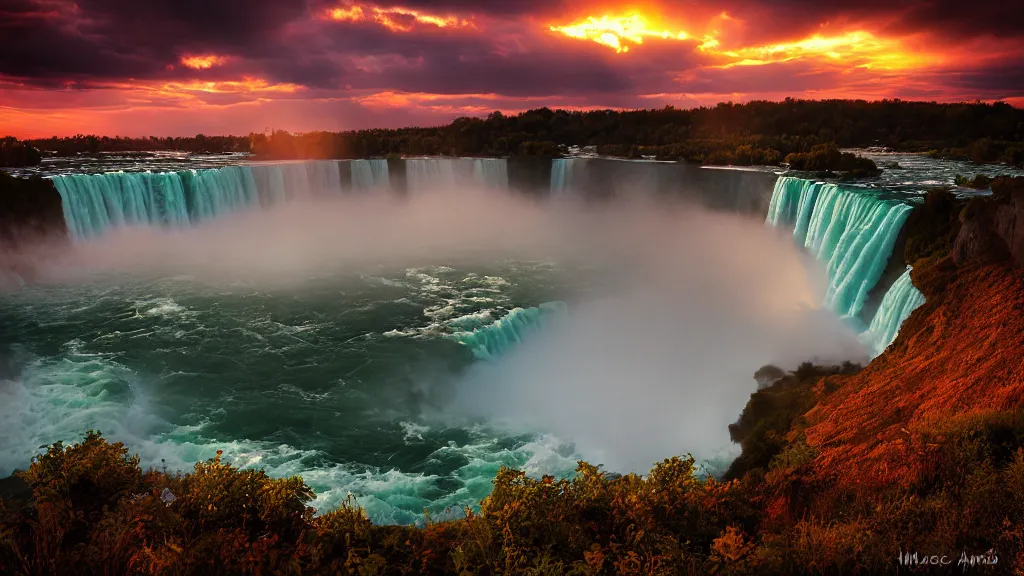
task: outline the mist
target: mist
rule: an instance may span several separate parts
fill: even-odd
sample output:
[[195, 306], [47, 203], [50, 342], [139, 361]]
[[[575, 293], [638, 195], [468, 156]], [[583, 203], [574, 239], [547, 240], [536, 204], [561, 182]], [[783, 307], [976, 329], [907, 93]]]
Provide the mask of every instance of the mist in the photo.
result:
[[826, 281], [821, 265], [795, 247], [789, 234], [779, 234], [756, 221], [691, 208], [678, 213], [645, 214], [633, 211], [603, 240], [616, 242], [631, 265], [618, 282], [617, 294], [571, 303], [568, 315], [494, 363], [477, 363], [460, 383], [455, 410], [516, 428], [541, 429], [574, 442], [576, 451], [590, 462], [620, 473], [648, 471], [655, 462], [672, 455], [691, 454], [711, 471], [721, 471], [740, 451], [730, 440], [727, 425], [736, 420], [757, 386], [752, 373], [769, 362], [790, 370], [807, 359], [822, 363], [867, 362], [867, 356], [854, 331], [819, 305]]
[[583, 218], [542, 208], [537, 202], [493, 191], [463, 190], [402, 197], [380, 193], [329, 198], [304, 198], [263, 210], [252, 210], [231, 214], [189, 229], [120, 228], [97, 239], [76, 243], [59, 259], [50, 258], [37, 262], [37, 273], [45, 282], [79, 282], [91, 276], [114, 273], [158, 277], [186, 275], [198, 281], [216, 283], [247, 281], [270, 287], [296, 286], [311, 278], [339, 272], [355, 272], [372, 267], [413, 265], [423, 263], [483, 261], [513, 255], [524, 257], [562, 253], [576, 246], [565, 237], [565, 223]]
[[793, 244], [791, 236], [766, 227], [760, 219], [639, 198], [595, 205], [569, 201], [552, 203], [486, 190], [462, 190], [397, 197], [380, 194], [297, 201], [267, 210], [243, 212], [188, 230], [121, 229], [94, 241], [78, 243], [59, 260], [38, 266], [37, 274], [46, 282], [75, 282], [110, 274], [189, 277], [201, 282], [254, 282], [270, 287], [299, 287], [310, 279], [382, 266], [469, 265], [505, 259], [543, 259], [597, 267], [597, 296], [570, 302], [568, 316], [493, 363], [478, 363], [455, 378], [456, 397], [442, 410], [452, 416], [482, 418], [496, 425], [548, 432], [573, 443], [581, 456], [619, 472], [644, 472], [665, 456], [692, 453], [699, 461], [728, 462], [739, 449], [729, 441], [728, 425], [736, 420], [757, 385], [752, 373], [769, 362], [791, 370], [803, 361], [867, 361], [867, 355], [855, 332], [820, 305], [827, 281], [822, 266]]

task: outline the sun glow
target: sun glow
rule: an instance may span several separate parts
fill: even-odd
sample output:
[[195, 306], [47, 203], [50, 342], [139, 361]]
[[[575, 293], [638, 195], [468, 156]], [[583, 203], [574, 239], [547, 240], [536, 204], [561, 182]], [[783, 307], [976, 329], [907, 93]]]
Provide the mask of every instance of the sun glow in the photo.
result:
[[589, 40], [613, 48], [618, 53], [628, 52], [631, 45], [643, 44], [644, 38], [654, 38], [682, 40], [690, 39], [689, 34], [683, 31], [672, 31], [656, 29], [645, 17], [634, 14], [626, 17], [603, 16], [599, 18], [589, 16], [586, 20], [567, 26], [550, 26], [549, 31], [561, 33], [571, 38]]
[[472, 22], [452, 16], [442, 16], [427, 14], [414, 10], [397, 7], [384, 9], [377, 7], [364, 7], [355, 5], [344, 7], [334, 8], [326, 11], [326, 18], [339, 22], [358, 22], [369, 21], [374, 22], [393, 32], [411, 32], [416, 24], [425, 24], [440, 28], [469, 28], [474, 26]]
[[225, 57], [216, 55], [192, 55], [188, 56], [183, 56], [180, 61], [183, 66], [197, 70], [204, 70], [224, 64], [227, 60]]
[[934, 56], [906, 51], [895, 41], [882, 39], [866, 31], [854, 31], [838, 36], [828, 37], [816, 35], [794, 42], [724, 51], [718, 53], [736, 60], [720, 67], [761, 65], [810, 57], [839, 62], [852, 67], [891, 69], [902, 69], [918, 67], [936, 63]]
[[184, 82], [170, 82], [161, 85], [161, 90], [169, 92], [200, 92], [224, 94], [251, 93], [294, 93], [301, 90], [301, 86], [289, 83], [273, 84], [263, 79], [246, 77], [240, 80], [232, 81], [201, 81], [195, 80]]
[[[707, 34], [694, 36], [671, 25], [651, 23], [654, 19], [637, 14], [626, 16], [592, 16], [568, 25], [552, 25], [547, 29], [573, 39], [591, 41], [612, 49], [621, 54], [629, 52], [631, 47], [643, 44], [645, 39], [658, 38], [665, 40], [689, 40], [695, 42], [697, 50], [716, 61], [714, 66], [720, 68], [763, 65], [799, 59], [814, 59], [839, 63], [851, 67], [890, 69], [906, 69], [936, 64], [935, 56], [912, 51], [905, 48], [896, 40], [882, 38], [863, 30], [852, 31], [833, 36], [816, 35], [790, 42], [760, 46], [729, 46], [728, 38], [720, 36], [719, 30], [710, 30]], [[726, 13], [719, 18], [732, 20]]]

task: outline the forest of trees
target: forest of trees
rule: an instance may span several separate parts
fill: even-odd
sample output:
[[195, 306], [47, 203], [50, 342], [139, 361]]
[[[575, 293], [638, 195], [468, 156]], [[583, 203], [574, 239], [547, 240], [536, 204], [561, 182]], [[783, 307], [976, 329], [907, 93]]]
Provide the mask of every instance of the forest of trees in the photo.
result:
[[34, 147], [13, 137], [8, 136], [0, 139], [0, 167], [11, 167], [30, 166], [39, 164], [41, 160], [41, 156], [38, 150]]
[[28, 140], [26, 142], [38, 149], [58, 156], [93, 155], [101, 153], [122, 152], [182, 151], [182, 152], [211, 154], [237, 152], [249, 152], [249, 136], [207, 136], [200, 134], [193, 137], [167, 137], [163, 138], [154, 136], [134, 138], [118, 136], [114, 137], [79, 134], [75, 136]]
[[596, 146], [600, 154], [627, 157], [653, 156], [661, 159], [716, 164], [777, 164], [791, 154], [811, 153], [816, 145], [831, 144], [838, 148], [881, 146], [903, 151], [926, 152], [945, 157], [963, 157], [980, 162], [1024, 163], [1024, 111], [1005, 104], [943, 104], [890, 100], [875, 102], [841, 100], [809, 101], [788, 99], [782, 102], [752, 102], [684, 110], [667, 107], [659, 110], [573, 112], [543, 108], [512, 116], [494, 112], [486, 118], [461, 118], [441, 127], [295, 134], [279, 131], [251, 136], [250, 151], [260, 158], [351, 158], [398, 155], [505, 156], [527, 155], [559, 157], [563, 146]]
[[[1024, 111], [1004, 103], [941, 104], [932, 102], [837, 100], [814, 101], [787, 99], [781, 102], [756, 101], [744, 104], [723, 103], [712, 107], [624, 111], [600, 110], [578, 112], [541, 108], [510, 116], [495, 111], [485, 118], [463, 117], [441, 127], [385, 129], [295, 134], [279, 131], [241, 136], [166, 138], [139, 138], [83, 136], [29, 140], [30, 145], [56, 155], [94, 154], [102, 152], [177, 150], [198, 153], [248, 152], [263, 159], [335, 159], [421, 155], [471, 156], [561, 156], [567, 146], [594, 146], [603, 155], [638, 158], [643, 156], [710, 164], [773, 165], [814, 152], [815, 146], [830, 145], [835, 148], [882, 146], [901, 151], [926, 152], [938, 157], [1024, 165]], [[831, 152], [817, 155], [830, 170], [844, 170], [851, 161]]]

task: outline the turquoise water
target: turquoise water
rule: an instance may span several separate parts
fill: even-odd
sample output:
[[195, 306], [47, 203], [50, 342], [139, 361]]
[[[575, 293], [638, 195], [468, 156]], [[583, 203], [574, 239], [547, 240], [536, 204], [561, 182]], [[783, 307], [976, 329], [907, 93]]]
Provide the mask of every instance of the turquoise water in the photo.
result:
[[222, 450], [236, 465], [265, 467], [272, 475], [301, 474], [317, 493], [316, 507], [329, 509], [354, 492], [376, 522], [421, 522], [424, 508], [437, 517], [460, 514], [462, 506], [473, 506], [489, 492], [491, 479], [502, 464], [542, 473], [567, 474], [575, 467], [574, 448], [551, 436], [506, 432], [482, 422], [442, 415], [458, 373], [477, 359], [479, 347], [495, 353], [510, 346], [529, 309], [573, 292], [564, 275], [545, 263], [508, 262], [470, 269], [432, 266], [347, 275], [338, 273], [304, 280], [301, 286], [268, 289], [242, 283], [223, 286], [203, 285], [188, 277], [152, 279], [122, 275], [97, 278], [84, 285], [38, 287], [5, 296], [0, 305], [0, 405], [0, 475], [25, 466], [41, 444], [77, 437], [94, 427], [140, 451], [145, 465], [183, 469]]
[[766, 220], [766, 224], [781, 228], [792, 227], [794, 241], [806, 249], [827, 267], [829, 284], [822, 303], [839, 316], [849, 318], [858, 326], [868, 325], [860, 337], [868, 347], [873, 357], [881, 354], [895, 338], [902, 323], [925, 299], [910, 281], [909, 270], [888, 288], [878, 309], [871, 319], [862, 318], [861, 313], [869, 292], [876, 286], [893, 253], [893, 249], [903, 225], [912, 210], [913, 197], [896, 195], [884, 190], [868, 189], [790, 177], [780, 177], [776, 183]]
[[912, 209], [909, 201], [893, 198], [875, 190], [855, 189], [832, 183], [825, 183], [790, 177], [780, 177], [776, 184], [766, 220], [768, 224], [778, 227], [792, 226], [794, 239], [818, 259], [826, 264], [830, 282], [823, 302], [838, 315], [854, 318], [859, 315], [870, 291], [875, 287], [891, 256], [897, 237]]
[[907, 271], [897, 279], [885, 294], [879, 308], [875, 314], [868, 329], [860, 337], [869, 347], [874, 356], [880, 355], [895, 339], [902, 324], [916, 308], [920, 307], [925, 301], [924, 295], [912, 285], [909, 266]]
[[566, 307], [563, 302], [548, 302], [536, 307], [514, 309], [502, 318], [489, 324], [479, 315], [475, 315], [464, 317], [454, 322], [455, 327], [462, 329], [451, 335], [453, 339], [468, 347], [478, 359], [486, 360], [498, 358], [530, 337], [531, 333], [542, 329], [553, 318], [565, 313]]
[[171, 172], [112, 172], [100, 174], [73, 174], [52, 176], [52, 180], [61, 196], [65, 220], [70, 234], [76, 241], [97, 238], [113, 229], [136, 226], [177, 229], [192, 227], [217, 219], [230, 213], [258, 207], [266, 208], [298, 198], [307, 199], [390, 187], [387, 162], [383, 160], [356, 160], [344, 163], [337, 161], [314, 161], [240, 166]]
[[[65, 219], [71, 237], [77, 241], [99, 238], [111, 230], [133, 226], [179, 229], [192, 227], [215, 220], [228, 214], [258, 207], [266, 208], [297, 199], [336, 197], [379, 189], [391, 190], [391, 179], [386, 159], [341, 161], [330, 160], [242, 165], [208, 169], [189, 169], [172, 172], [118, 171], [95, 174], [59, 174], [51, 177], [61, 197]], [[448, 159], [407, 159], [408, 190], [413, 193], [451, 189], [458, 185], [472, 185], [500, 191], [509, 189], [508, 172], [505, 159]]]

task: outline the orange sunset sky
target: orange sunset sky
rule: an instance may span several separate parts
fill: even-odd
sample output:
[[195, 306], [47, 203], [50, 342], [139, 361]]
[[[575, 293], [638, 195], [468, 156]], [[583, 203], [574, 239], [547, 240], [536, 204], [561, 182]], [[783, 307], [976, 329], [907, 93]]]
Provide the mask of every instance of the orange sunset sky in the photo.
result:
[[1001, 100], [1024, 106], [1024, 3], [1018, 1], [906, 0], [743, 0], [629, 3], [552, 0], [418, 0], [367, 2], [336, 0], [0, 0], [0, 133], [29, 138], [84, 133], [137, 136], [147, 135], [242, 134], [269, 128], [302, 131], [441, 124], [459, 116], [516, 111], [544, 106], [573, 109], [683, 107], [756, 99], [811, 98], [894, 98], [946, 101]]

